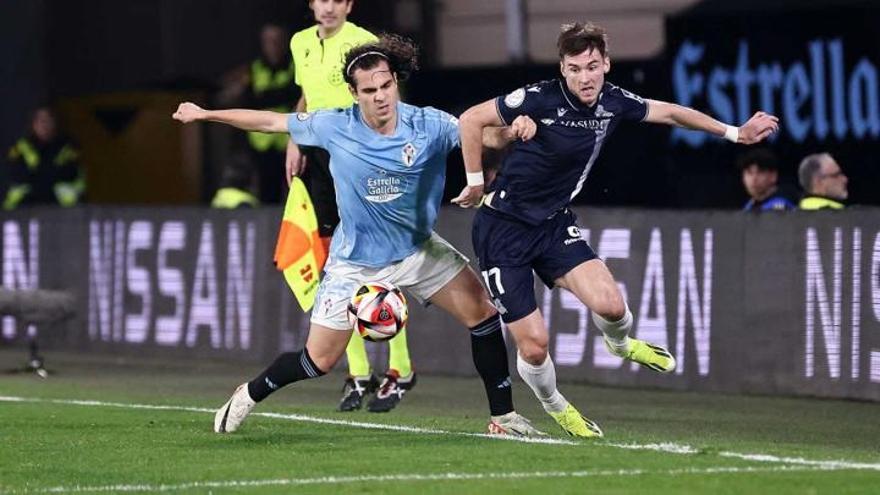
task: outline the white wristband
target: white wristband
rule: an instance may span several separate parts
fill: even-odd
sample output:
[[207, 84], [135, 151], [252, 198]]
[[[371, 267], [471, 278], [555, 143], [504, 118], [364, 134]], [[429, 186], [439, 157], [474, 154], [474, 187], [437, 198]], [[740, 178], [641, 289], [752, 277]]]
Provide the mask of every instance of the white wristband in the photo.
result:
[[736, 143], [738, 142], [739, 132], [739, 128], [734, 126], [726, 125], [724, 136], [725, 139], [731, 142]]
[[467, 185], [473, 187], [480, 186], [484, 185], [484, 180], [482, 171], [478, 172], [467, 172], [466, 175]]

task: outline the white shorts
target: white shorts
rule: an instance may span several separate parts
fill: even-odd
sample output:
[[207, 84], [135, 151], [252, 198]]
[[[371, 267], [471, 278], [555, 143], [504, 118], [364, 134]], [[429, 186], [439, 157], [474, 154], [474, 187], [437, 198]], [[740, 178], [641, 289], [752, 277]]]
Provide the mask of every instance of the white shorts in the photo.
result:
[[311, 322], [331, 329], [344, 330], [350, 329], [346, 313], [348, 304], [353, 293], [361, 285], [368, 282], [387, 282], [405, 290], [419, 302], [424, 303], [447, 284], [467, 266], [468, 259], [433, 231], [431, 237], [414, 253], [402, 260], [382, 268], [364, 267], [330, 259], [324, 269], [324, 277], [318, 289], [311, 317]]

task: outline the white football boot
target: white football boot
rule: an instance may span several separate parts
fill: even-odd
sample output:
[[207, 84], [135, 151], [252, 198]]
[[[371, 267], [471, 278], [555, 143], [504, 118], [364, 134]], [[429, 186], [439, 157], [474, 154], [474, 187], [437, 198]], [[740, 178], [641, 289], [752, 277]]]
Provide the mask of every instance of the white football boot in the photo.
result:
[[214, 420], [214, 431], [218, 433], [230, 433], [235, 432], [257, 403], [249, 396], [247, 382], [237, 387], [230, 399], [216, 412]]
[[535, 428], [528, 419], [514, 411], [500, 416], [491, 416], [488, 425], [488, 433], [491, 435], [509, 435], [523, 437], [540, 437], [547, 436], [547, 434]]

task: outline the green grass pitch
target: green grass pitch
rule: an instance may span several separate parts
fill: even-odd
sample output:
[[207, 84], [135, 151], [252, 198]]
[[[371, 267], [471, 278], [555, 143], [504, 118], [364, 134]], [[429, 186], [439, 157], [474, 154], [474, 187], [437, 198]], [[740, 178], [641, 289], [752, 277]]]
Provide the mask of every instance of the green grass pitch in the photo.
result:
[[[757, 397], [638, 390], [562, 384], [560, 390], [586, 415], [603, 426], [607, 438], [596, 441], [570, 441], [542, 410], [521, 381], [514, 382], [517, 409], [553, 436], [550, 444], [498, 440], [474, 434], [484, 433], [487, 413], [480, 380], [423, 375], [401, 406], [390, 414], [335, 413], [343, 376], [337, 374], [286, 388], [259, 405], [254, 413], [279, 413], [276, 417], [255, 414], [233, 435], [212, 433], [213, 410], [223, 404], [236, 385], [258, 372], [260, 366], [206, 362], [183, 363], [49, 354], [49, 365], [57, 372], [45, 380], [27, 374], [0, 375], [0, 493], [398, 493], [402, 494], [469, 493], [648, 493], [655, 494], [704, 493], [878, 493], [880, 486], [880, 404], [846, 401]], [[23, 350], [0, 350], [0, 360], [7, 368], [22, 361]]]

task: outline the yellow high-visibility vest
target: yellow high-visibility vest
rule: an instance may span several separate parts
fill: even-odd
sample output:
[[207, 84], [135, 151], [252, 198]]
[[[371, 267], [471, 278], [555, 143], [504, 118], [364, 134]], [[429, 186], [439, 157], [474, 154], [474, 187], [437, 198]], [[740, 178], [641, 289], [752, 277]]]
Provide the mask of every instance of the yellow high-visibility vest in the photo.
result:
[[255, 196], [247, 191], [232, 187], [218, 189], [211, 203], [211, 207], [221, 209], [235, 209], [244, 206], [255, 207], [259, 206], [259, 202]]
[[353, 104], [354, 100], [343, 77], [343, 66], [345, 54], [354, 47], [366, 43], [377, 41], [377, 37], [368, 31], [350, 22], [345, 22], [339, 31], [330, 38], [324, 39], [319, 38], [317, 25], [298, 32], [293, 35], [290, 45], [295, 67], [295, 81], [303, 90], [309, 112], [321, 109], [346, 108]]
[[837, 201], [827, 198], [816, 196], [809, 196], [802, 199], [799, 204], [799, 208], [802, 210], [839, 209], [844, 209], [845, 205]]
[[[252, 91], [258, 96], [266, 91], [275, 90], [288, 90], [294, 80], [294, 72], [293, 63], [288, 67], [282, 70], [274, 69], [266, 64], [262, 59], [257, 59], [251, 65], [250, 72]], [[285, 151], [289, 137], [283, 133], [271, 133], [249, 132], [248, 139], [251, 146], [258, 151], [263, 152], [273, 149], [277, 151]], [[289, 113], [293, 110], [292, 104], [262, 109], [283, 113]]]
[[[16, 161], [20, 159], [31, 173], [35, 172], [43, 163], [43, 159], [51, 160], [51, 165], [43, 165], [59, 167], [77, 166], [76, 162], [79, 158], [79, 151], [69, 143], [63, 145], [54, 156], [46, 157], [41, 156], [40, 149], [27, 138], [20, 138], [9, 151], [8, 155], [9, 161]], [[58, 204], [63, 207], [72, 207], [77, 205], [84, 194], [86, 189], [85, 177], [82, 170], [77, 168], [76, 177], [70, 180], [64, 181], [59, 180], [52, 185], [52, 189]], [[32, 186], [28, 184], [10, 184], [6, 195], [2, 200], [2, 208], [6, 210], [16, 209], [32, 190]]]

